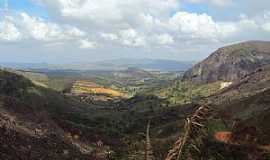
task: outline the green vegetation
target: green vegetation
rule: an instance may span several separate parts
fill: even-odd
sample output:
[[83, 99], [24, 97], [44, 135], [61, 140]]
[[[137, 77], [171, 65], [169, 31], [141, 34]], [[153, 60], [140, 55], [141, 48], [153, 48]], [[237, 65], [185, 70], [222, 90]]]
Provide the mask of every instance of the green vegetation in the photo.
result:
[[175, 104], [184, 104], [193, 102], [197, 102], [202, 99], [214, 94], [215, 93], [220, 90], [220, 86], [221, 82], [210, 83], [203, 85], [193, 84], [189, 82], [185, 81], [176, 80], [166, 87], [163, 88], [159, 90], [154, 90], [148, 93], [153, 93], [160, 97], [168, 99], [170, 103]]
[[[80, 103], [74, 98], [64, 96], [53, 90], [35, 85], [25, 78], [3, 71], [1, 74], [1, 78], [6, 80], [1, 83], [1, 94], [14, 97], [19, 100], [33, 107], [37, 110], [46, 110], [58, 125], [65, 129], [66, 132], [74, 132], [74, 130], [79, 130], [81, 139], [88, 139], [89, 144], [95, 143], [95, 135], [97, 135], [111, 147], [115, 153], [115, 158], [120, 160], [130, 156], [139, 158], [144, 151], [144, 141], [145, 137], [144, 133], [147, 122], [149, 118], [153, 119], [153, 124], [151, 128], [153, 135], [151, 135], [153, 140], [156, 144], [160, 143], [165, 144], [161, 155], [164, 156], [166, 153], [166, 146], [169, 146], [173, 142], [175, 135], [179, 135], [179, 130], [183, 124], [181, 119], [186, 116], [186, 113], [182, 113], [182, 111], [189, 107], [168, 107], [168, 102], [155, 96], [139, 95], [129, 99], [114, 104], [114, 106], [118, 106], [118, 108], [111, 108], [105, 109], [100, 106], [89, 105]], [[159, 150], [159, 148], [155, 148], [155, 150]], [[79, 134], [75, 132], [74, 134]]]
[[[0, 92], [1, 96], [12, 97], [19, 101], [32, 107], [36, 110], [46, 112], [54, 122], [63, 129], [64, 133], [75, 139], [81, 143], [84, 143], [93, 150], [99, 150], [95, 143], [101, 139], [104, 144], [113, 153], [110, 158], [118, 160], [137, 159], [139, 160], [144, 159], [145, 132], [148, 121], [151, 120], [150, 136], [154, 154], [157, 160], [163, 160], [174, 143], [185, 131], [184, 125], [185, 119], [194, 113], [194, 111], [200, 107], [203, 99], [213, 103], [214, 114], [212, 118], [207, 122], [205, 132], [208, 134], [204, 140], [202, 149], [203, 156], [209, 159], [245, 159], [247, 150], [246, 146], [235, 146], [217, 141], [214, 137], [215, 133], [225, 131], [231, 131], [232, 122], [235, 118], [239, 118], [251, 125], [258, 125], [260, 129], [264, 129], [263, 135], [270, 133], [266, 128], [269, 115], [269, 110], [267, 106], [269, 102], [268, 92], [260, 92], [269, 84], [267, 80], [268, 74], [262, 73], [259, 77], [263, 80], [257, 81], [255, 86], [252, 82], [241, 83], [236, 87], [232, 86], [229, 90], [221, 94], [221, 96], [214, 94], [221, 90], [221, 81], [205, 84], [199, 84], [176, 79], [176, 73], [143, 72], [143, 71], [132, 70], [132, 74], [126, 71], [87, 72], [89, 71], [51, 71], [44, 73], [32, 73], [17, 75], [4, 71], [0, 71]], [[75, 83], [81, 80], [85, 80], [99, 86], [113, 90], [119, 90], [129, 95], [129, 98], [120, 98], [115, 101], [105, 102], [99, 98], [105, 95], [94, 93], [85, 93], [83, 96], [70, 94], [73, 88], [82, 89]], [[92, 102], [98, 101], [98, 103], [91, 103], [82, 100], [90, 97]], [[231, 98], [230, 102], [219, 104], [225, 96], [226, 99], [223, 102]], [[36, 82], [46, 84], [47, 87], [38, 84]], [[268, 141], [267, 136], [263, 136], [264, 140]], [[26, 80], [23, 76], [31, 78]], [[258, 89], [253, 94], [254, 88]], [[107, 153], [103, 149], [102, 154]], [[236, 92], [238, 96], [234, 96]]]

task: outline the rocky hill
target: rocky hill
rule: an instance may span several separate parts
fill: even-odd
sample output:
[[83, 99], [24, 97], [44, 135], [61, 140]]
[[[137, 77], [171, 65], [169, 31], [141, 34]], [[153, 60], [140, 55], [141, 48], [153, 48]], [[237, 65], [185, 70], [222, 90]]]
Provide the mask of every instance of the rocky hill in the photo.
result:
[[184, 74], [184, 80], [189, 80], [192, 78], [193, 82], [196, 82], [201, 84], [206, 83], [218, 81], [222, 81], [229, 82], [237, 80], [252, 72], [257, 69], [266, 64], [270, 64], [270, 42], [256, 41], [250, 41], [248, 42], [240, 43], [225, 47], [219, 49], [213, 53], [207, 58], [193, 67]]

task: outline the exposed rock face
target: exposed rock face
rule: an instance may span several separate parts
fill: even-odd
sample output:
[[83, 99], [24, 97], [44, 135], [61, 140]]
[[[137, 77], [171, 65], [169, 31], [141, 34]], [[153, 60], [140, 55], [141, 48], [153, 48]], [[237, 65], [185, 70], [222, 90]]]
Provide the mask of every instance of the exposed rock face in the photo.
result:
[[202, 83], [200, 84], [218, 81], [225, 81], [229, 82], [237, 80], [244, 77], [248, 74], [256, 70], [262, 66], [266, 64], [270, 64], [270, 42], [256, 41], [249, 41], [251, 42], [246, 42], [233, 45], [227, 47], [221, 48], [216, 51], [203, 61], [197, 64], [191, 69], [187, 71], [184, 75], [183, 80], [189, 80], [192, 78], [193, 82]]

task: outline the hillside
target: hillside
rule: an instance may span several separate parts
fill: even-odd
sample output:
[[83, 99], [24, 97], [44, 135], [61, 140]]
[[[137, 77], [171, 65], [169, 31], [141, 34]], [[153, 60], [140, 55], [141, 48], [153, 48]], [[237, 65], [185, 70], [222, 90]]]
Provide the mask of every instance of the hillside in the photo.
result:
[[[192, 75], [193, 81], [189, 81], [189, 75], [191, 71], [186, 72], [183, 81], [176, 80], [175, 82], [160, 90], [159, 96], [168, 98], [174, 102], [182, 104], [189, 103], [198, 103], [198, 106], [204, 107], [206, 104], [211, 106], [212, 114], [205, 117], [206, 123], [202, 119], [203, 113], [198, 112], [199, 118], [195, 111], [193, 114], [197, 123], [190, 123], [195, 126], [195, 130], [191, 129], [191, 133], [185, 132], [192, 135], [185, 146], [195, 157], [196, 153], [201, 156], [200, 153], [204, 152], [203, 156], [208, 157], [208, 159], [217, 158], [215, 154], [219, 154], [221, 160], [226, 157], [226, 159], [247, 159], [251, 160], [256, 159], [269, 159], [270, 137], [270, 129], [268, 121], [270, 112], [269, 102], [270, 80], [270, 68], [268, 56], [270, 49], [267, 42], [246, 42], [246, 43], [225, 47], [223, 54], [233, 57], [233, 62], [232, 59], [223, 55], [216, 61], [211, 61], [213, 56], [218, 55], [211, 55], [204, 61], [195, 66], [193, 70], [198, 71], [196, 67], [200, 64], [201, 69], [206, 69], [199, 75]], [[219, 66], [221, 60], [223, 67], [231, 71], [229, 72], [221, 72]], [[242, 52], [234, 51], [240, 46]], [[253, 57], [249, 53], [255, 48]], [[192, 151], [192, 148], [196, 150], [201, 152]], [[203, 133], [196, 136], [199, 132]], [[216, 75], [216, 79], [212, 77]], [[240, 52], [242, 55], [239, 57]]]
[[88, 156], [83, 153], [78, 146], [74, 145], [71, 139], [67, 138], [63, 130], [56, 125], [48, 116], [45, 112], [37, 111], [23, 103], [13, 98], [0, 96], [0, 151], [1, 149], [0, 159], [10, 160], [21, 159], [29, 160], [44, 159], [66, 159], [66, 160], [75, 158], [82, 159], [86, 160]]
[[[170, 73], [151, 72], [133, 68], [121, 71], [91, 71], [53, 71], [46, 73], [49, 82], [53, 80], [56, 86], [63, 85], [66, 90], [59, 92], [34, 83], [36, 79], [41, 82], [47, 78], [38, 72], [31, 73], [0, 71], [0, 143], [5, 144], [0, 146], [2, 159], [36, 159], [42, 157], [49, 159], [94, 159], [111, 160], [109, 159], [125, 160], [129, 159], [144, 160], [145, 142], [151, 145], [153, 155], [158, 160], [164, 160], [168, 152], [180, 138], [188, 134], [190, 139], [184, 147], [186, 153], [209, 159], [254, 160], [254, 157], [265, 160], [269, 154], [268, 149], [270, 142], [270, 128], [268, 124], [270, 113], [269, 101], [270, 85], [270, 65], [265, 64], [264, 59], [257, 62], [261, 66], [250, 69], [245, 64], [241, 70], [249, 70], [247, 74], [231, 81], [216, 79], [209, 82], [195, 81], [183, 81], [176, 77], [174, 72]], [[192, 119], [194, 123], [189, 123], [196, 127], [187, 134], [187, 118]], [[130, 98], [122, 97], [122, 92], [126, 88], [135, 94], [129, 94]], [[225, 59], [224, 64], [228, 65], [230, 59]], [[238, 65], [234, 66], [233, 71], [238, 69]], [[12, 150], [16, 151], [15, 155], [10, 154]], [[210, 111], [206, 114], [200, 111]], [[110, 99], [117, 96], [117, 100]], [[246, 61], [245, 55], [241, 58]]]
[[240, 99], [231, 100], [231, 101], [219, 106], [220, 110], [220, 115], [228, 124], [232, 125], [233, 121], [237, 119], [239, 119], [241, 123], [245, 126], [255, 126], [260, 131], [263, 136], [264, 137], [259, 137], [257, 138], [263, 140], [262, 143], [266, 144], [270, 144], [270, 129], [269, 125], [270, 107], [269, 108], [270, 100], [270, 89], [265, 89], [265, 90], [259, 93], [246, 97]]
[[270, 42], [256, 41], [248, 41], [250, 42], [245, 42], [225, 47], [219, 49], [213, 53], [207, 58], [201, 62], [197, 64], [191, 69], [186, 72], [184, 76], [184, 80], [189, 80], [192, 78], [192, 82], [203, 83], [208, 83], [218, 81], [222, 81], [229, 82], [237, 80], [252, 72], [257, 69], [266, 64], [270, 64]]
[[250, 97], [263, 92], [266, 90], [270, 89], [270, 65], [265, 65], [260, 68], [260, 69], [250, 73], [243, 78], [238, 80], [234, 82], [229, 86], [219, 91], [210, 97], [214, 99], [213, 102], [219, 105], [226, 103], [229, 101], [236, 100], [241, 100], [241, 99], [246, 97]]
[[[27, 98], [26, 91], [31, 88], [34, 89], [35, 86], [28, 80], [20, 76], [4, 71], [0, 71], [0, 145], [0, 151], [1, 149], [0, 159], [10, 160], [19, 159], [35, 160], [36, 159], [72, 159], [76, 158], [81, 159], [87, 159], [88, 156], [84, 154], [79, 146], [75, 145], [70, 138], [66, 137], [66, 133], [52, 120], [43, 103], [45, 102], [40, 99], [31, 99], [33, 102], [28, 101]], [[35, 104], [35, 100], [40, 102]]]
[[[236, 81], [230, 86], [221, 90], [212, 96], [208, 97], [208, 100], [218, 108], [221, 119], [222, 117], [229, 125], [234, 121], [232, 120], [238, 119], [244, 122], [248, 125], [253, 125], [259, 128], [263, 132], [265, 136], [270, 135], [270, 128], [268, 125], [268, 121], [264, 121], [269, 117], [270, 109], [269, 105], [270, 103], [269, 99], [270, 87], [270, 65], [264, 65], [261, 69], [251, 73], [244, 78], [240, 79], [241, 80]], [[268, 139], [269, 144], [270, 143], [270, 139]]]
[[[138, 134], [144, 132], [144, 125], [147, 121], [149, 112], [151, 113], [153, 109], [158, 111], [157, 120], [160, 120], [159, 116], [165, 115], [169, 119], [170, 123], [175, 124], [174, 120], [180, 115], [171, 114], [171, 109], [165, 112], [161, 112], [166, 105], [161, 101], [151, 98], [153, 97], [139, 98], [135, 102], [127, 100], [127, 102], [120, 102], [116, 104], [111, 103], [109, 108], [106, 106], [89, 105], [85, 103], [81, 103], [72, 97], [61, 95], [57, 92], [34, 84], [29, 80], [19, 75], [5, 71], [0, 71], [0, 94], [3, 99], [0, 99], [1, 108], [0, 112], [1, 118], [1, 131], [0, 136], [2, 144], [9, 144], [4, 149], [4, 153], [0, 154], [5, 159], [10, 159], [14, 160], [23, 158], [30, 159], [29, 154], [33, 152], [32, 159], [36, 159], [41, 156], [48, 157], [48, 159], [73, 159], [77, 157], [83, 160], [85, 156], [94, 158], [103, 159], [110, 150], [114, 155], [115, 159], [121, 159], [125, 160], [127, 156], [135, 156], [138, 150], [143, 153], [143, 136], [138, 136]], [[136, 143], [140, 147], [135, 150], [129, 142]], [[16, 125], [10, 124], [10, 117], [14, 117]], [[38, 138], [33, 137], [38, 131], [42, 133]], [[97, 142], [101, 142], [105, 145], [97, 148]], [[21, 147], [22, 145], [35, 147], [35, 149]], [[162, 129], [167, 135], [169, 128]], [[163, 127], [168, 125], [168, 121], [162, 123]], [[16, 156], [10, 153], [14, 150], [16, 151]], [[161, 123], [156, 125], [158, 130]], [[132, 111], [128, 111], [128, 107], [132, 108]], [[10, 136], [11, 140], [4, 138]], [[167, 153], [165, 148], [162, 153]], [[112, 108], [117, 105], [120, 108]], [[43, 148], [49, 148], [45, 152]], [[8, 109], [13, 109], [11, 113]], [[8, 130], [8, 135], [6, 135], [6, 130]], [[22, 127], [25, 131], [21, 132]], [[19, 157], [20, 154], [24, 154]]]

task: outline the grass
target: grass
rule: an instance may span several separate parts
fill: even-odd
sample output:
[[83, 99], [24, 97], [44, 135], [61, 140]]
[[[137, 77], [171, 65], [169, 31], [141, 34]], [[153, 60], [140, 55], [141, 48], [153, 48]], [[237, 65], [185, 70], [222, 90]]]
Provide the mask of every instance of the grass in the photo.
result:
[[76, 81], [73, 85], [71, 91], [72, 93], [77, 94], [102, 94], [109, 95], [113, 97], [120, 97], [124, 96], [124, 94], [118, 91], [112, 89], [101, 87], [103, 86], [98, 86], [98, 85], [90, 81]]
[[[152, 91], [144, 94], [140, 94], [129, 99], [124, 100], [118, 105], [122, 110], [112, 109], [100, 109], [97, 106], [82, 104], [77, 101], [64, 96], [54, 90], [35, 85], [30, 81], [20, 76], [4, 72], [0, 72], [0, 78], [7, 81], [0, 81], [0, 93], [15, 97], [26, 103], [39, 109], [45, 109], [56, 122], [62, 127], [68, 130], [77, 129], [81, 131], [84, 139], [91, 141], [95, 135], [99, 135], [104, 140], [106, 144], [110, 145], [115, 152], [114, 158], [120, 160], [129, 157], [134, 157], [134, 159], [140, 159], [144, 150], [145, 130], [149, 118], [152, 119], [151, 130], [151, 139], [153, 143], [155, 153], [157, 158], [162, 159], [176, 139], [183, 131], [183, 123], [185, 118], [192, 113], [195, 107], [190, 102], [190, 92], [189, 88], [192, 88], [192, 92], [193, 102], [207, 96], [215, 93], [220, 87], [220, 82], [213, 83], [205, 85], [192, 85], [187, 82], [176, 81], [162, 89]], [[229, 157], [229, 152], [225, 150], [220, 156], [219, 152], [226, 148], [223, 145], [213, 141], [209, 137], [209, 148], [205, 151], [214, 156], [208, 159], [224, 159], [227, 155], [229, 160], [234, 158]], [[65, 76], [55, 76], [49, 83], [55, 82], [55, 85], [60, 88], [64, 88], [72, 83], [75, 79]], [[227, 129], [222, 120], [213, 120], [209, 122], [208, 131], [211, 135], [218, 131], [223, 131]], [[260, 121], [266, 128], [267, 124], [262, 122], [268, 120], [266, 113]], [[100, 87], [102, 92], [109, 93], [106, 87]], [[76, 89], [80, 91], [84, 91], [79, 84]], [[267, 98], [261, 100], [259, 96], [257, 102], [263, 100], [267, 102]], [[247, 102], [242, 105], [248, 105], [250, 101]], [[159, 95], [154, 97], [151, 93]], [[172, 104], [168, 104], [168, 99]], [[171, 105], [173, 104], [182, 104], [180, 105]], [[61, 86], [57, 85], [62, 82]]]
[[195, 102], [201, 99], [202, 98], [207, 97], [217, 92], [220, 88], [220, 86], [221, 82], [218, 82], [201, 85], [193, 84], [189, 83], [191, 82], [177, 80], [168, 86], [157, 90], [151, 91], [158, 96], [163, 98], [167, 98], [171, 104], [183, 104], [190, 103], [191, 101]]

